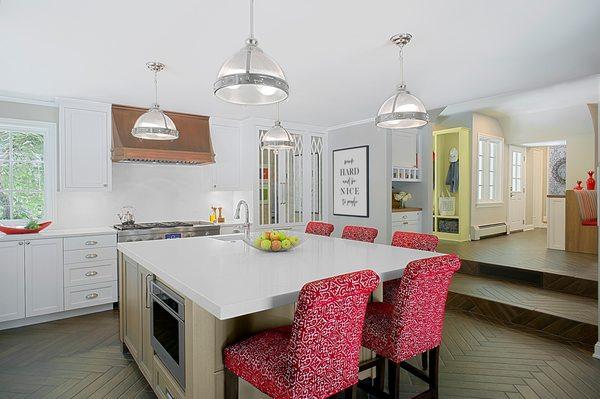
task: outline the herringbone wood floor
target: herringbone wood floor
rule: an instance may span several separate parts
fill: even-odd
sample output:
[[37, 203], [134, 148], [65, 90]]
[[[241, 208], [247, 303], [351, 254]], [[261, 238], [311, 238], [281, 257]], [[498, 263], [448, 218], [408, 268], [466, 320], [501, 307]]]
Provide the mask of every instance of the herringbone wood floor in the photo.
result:
[[[593, 359], [588, 351], [457, 312], [448, 311], [441, 354], [440, 394], [442, 398], [500, 398], [505, 399], [530, 398], [600, 399], [600, 361]], [[148, 386], [130, 357], [122, 355], [118, 338], [118, 312], [105, 312], [98, 314], [0, 332], [0, 398], [154, 398]], [[418, 381], [404, 373], [402, 382], [403, 396], [407, 398], [419, 392], [424, 386]]]

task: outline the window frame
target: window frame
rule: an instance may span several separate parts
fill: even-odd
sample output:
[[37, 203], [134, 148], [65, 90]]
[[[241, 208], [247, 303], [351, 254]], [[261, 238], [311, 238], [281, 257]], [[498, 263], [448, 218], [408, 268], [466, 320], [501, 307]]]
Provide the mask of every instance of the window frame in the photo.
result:
[[[56, 214], [57, 169], [57, 127], [56, 123], [40, 121], [5, 118], [0, 118], [0, 129], [33, 132], [44, 136], [43, 160], [44, 164], [44, 191], [45, 207], [43, 216], [40, 220], [44, 221], [49, 220], [53, 220]], [[0, 219], [0, 223], [10, 226], [22, 225], [28, 221], [25, 219]]]
[[[504, 174], [504, 138], [482, 133], [478, 133], [475, 148], [475, 160], [474, 165], [475, 177], [474, 194], [476, 207], [486, 207], [501, 206], [504, 202], [504, 193], [503, 188]], [[490, 144], [496, 144], [496, 150], [494, 166], [493, 172], [490, 167]], [[479, 148], [480, 142], [484, 142], [482, 158], [483, 169], [480, 169], [479, 160], [480, 155]], [[494, 187], [495, 195], [493, 199], [489, 199], [490, 187]], [[494, 185], [490, 184], [490, 173], [494, 173]], [[479, 199], [479, 187], [482, 186], [482, 199]], [[481, 172], [483, 178], [481, 183], [479, 176]]]

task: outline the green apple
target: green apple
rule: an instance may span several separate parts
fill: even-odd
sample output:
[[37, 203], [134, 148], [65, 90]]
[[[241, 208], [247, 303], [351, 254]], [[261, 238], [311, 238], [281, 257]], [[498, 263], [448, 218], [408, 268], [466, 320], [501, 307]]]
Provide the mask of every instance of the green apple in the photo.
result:
[[270, 232], [263, 232], [260, 236], [261, 239], [264, 240], [269, 240], [270, 238]]
[[281, 231], [279, 233], [279, 240], [282, 241], [286, 239], [287, 237], [285, 232]]
[[292, 245], [290, 240], [289, 239], [285, 239], [281, 241], [281, 245], [282, 249], [286, 250], [290, 248], [291, 246]]
[[299, 241], [299, 238], [296, 236], [292, 236], [288, 237], [289, 241], [290, 241], [292, 246], [294, 246], [298, 245]]
[[266, 251], [270, 250], [272, 245], [271, 241], [267, 240], [262, 240], [260, 245], [261, 249], [262, 249]]
[[254, 246], [258, 248], [261, 247], [262, 239], [260, 236], [258, 237], [254, 240]]

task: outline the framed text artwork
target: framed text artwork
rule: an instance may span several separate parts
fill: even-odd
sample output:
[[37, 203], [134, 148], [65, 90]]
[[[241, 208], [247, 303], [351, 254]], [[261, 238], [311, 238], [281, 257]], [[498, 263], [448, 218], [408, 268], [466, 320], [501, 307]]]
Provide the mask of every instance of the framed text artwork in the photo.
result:
[[332, 158], [333, 166], [333, 214], [339, 216], [369, 217], [369, 145], [333, 150]]

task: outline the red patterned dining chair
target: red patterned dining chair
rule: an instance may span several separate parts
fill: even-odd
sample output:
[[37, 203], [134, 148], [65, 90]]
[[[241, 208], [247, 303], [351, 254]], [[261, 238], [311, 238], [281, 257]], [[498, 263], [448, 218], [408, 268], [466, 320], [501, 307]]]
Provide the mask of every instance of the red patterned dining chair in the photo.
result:
[[[396, 231], [393, 235], [391, 245], [393, 246], [428, 251], [435, 251], [439, 242], [439, 238], [434, 235], [421, 233]], [[383, 284], [383, 302], [391, 303], [396, 296], [399, 288], [401, 279], [394, 279], [396, 280], [385, 281]], [[422, 367], [425, 371], [428, 368], [427, 353], [423, 353], [422, 358]]]
[[362, 331], [367, 303], [371, 294], [380, 282], [379, 276], [371, 270], [364, 270], [308, 283], [301, 289], [292, 325], [268, 330], [227, 347], [224, 351], [225, 377], [225, 399], [238, 399], [238, 377], [242, 378], [264, 393], [275, 399], [325, 399], [344, 390], [347, 398], [353, 397], [358, 378]]
[[317, 221], [311, 221], [307, 224], [305, 232], [311, 234], [325, 236], [329, 237], [334, 230], [334, 225], [329, 223]]
[[373, 243], [378, 235], [378, 229], [374, 228], [362, 226], [355, 226], [349, 225], [344, 227], [341, 238], [346, 239]]
[[[361, 365], [361, 371], [373, 367], [377, 367], [377, 376], [375, 383], [375, 392], [383, 391], [383, 372], [386, 358], [388, 361], [388, 385], [391, 398], [399, 398], [399, 389], [400, 369], [402, 368], [429, 384], [429, 388], [422, 397], [438, 398], [439, 348], [441, 342], [447, 296], [453, 274], [460, 268], [460, 259], [455, 255], [444, 255], [413, 261], [407, 265], [401, 280], [400, 287], [392, 303], [374, 302], [368, 304], [363, 333], [363, 347], [376, 352], [377, 357], [373, 360]], [[406, 362], [409, 358], [428, 352], [430, 365], [428, 374]]]

